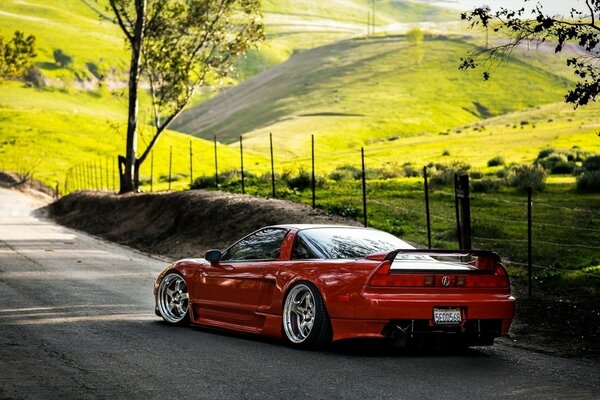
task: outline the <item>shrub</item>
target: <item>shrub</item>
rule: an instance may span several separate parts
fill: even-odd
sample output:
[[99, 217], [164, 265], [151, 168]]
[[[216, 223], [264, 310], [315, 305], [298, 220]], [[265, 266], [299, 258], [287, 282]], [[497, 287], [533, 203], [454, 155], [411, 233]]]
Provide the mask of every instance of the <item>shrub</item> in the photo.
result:
[[336, 181], [355, 179], [361, 179], [362, 175], [361, 169], [355, 167], [350, 165], [337, 166], [334, 171], [329, 174], [329, 178]]
[[488, 178], [484, 178], [486, 179], [482, 179], [474, 180], [470, 181], [471, 189], [472, 192], [477, 192], [481, 193], [494, 192], [500, 190], [500, 182], [496, 179]]
[[29, 68], [26, 73], [23, 77], [23, 79], [26, 83], [30, 84], [35, 87], [41, 88], [46, 86], [46, 82], [44, 77], [42, 73], [39, 68], [34, 66]]
[[312, 186], [312, 178], [311, 173], [303, 169], [300, 169], [297, 176], [289, 176], [286, 182], [287, 186], [291, 189], [304, 190]]
[[55, 49], [53, 52], [53, 56], [56, 64], [63, 68], [67, 67], [68, 66], [73, 63], [73, 58], [67, 54], [65, 53], [60, 49]]
[[583, 161], [583, 166], [586, 171], [600, 171], [600, 155], [592, 155]]
[[403, 168], [403, 172], [405, 177], [417, 177], [421, 176], [421, 174], [420, 170], [415, 168], [412, 164], [405, 164], [401, 167]]
[[523, 165], [514, 168], [508, 178], [509, 185], [516, 188], [521, 191], [525, 192], [530, 186], [534, 192], [540, 192], [545, 189], [546, 173], [543, 167], [537, 164], [533, 165]]
[[455, 174], [461, 175], [466, 174], [469, 169], [470, 169], [470, 165], [458, 162], [455, 162], [449, 165], [441, 164], [429, 164], [428, 167], [430, 170], [430, 181], [429, 181], [432, 186], [445, 186], [450, 185], [454, 183], [454, 178]]
[[571, 162], [566, 162], [562, 161], [553, 165], [551, 169], [551, 173], [554, 174], [571, 174], [574, 172], [575, 168], [575, 164]]
[[482, 179], [483, 177], [483, 173], [480, 171], [471, 171], [470, 174], [469, 173], [471, 179]]
[[413, 28], [406, 33], [406, 35], [408, 42], [412, 45], [416, 45], [420, 44], [423, 40], [424, 36], [424, 32], [421, 29], [417, 28]]
[[500, 156], [497, 156], [487, 161], [489, 162], [487, 162], [488, 167], [492, 167], [504, 165], [505, 163], [505, 162], [504, 158]]
[[547, 157], [551, 154], [556, 152], [556, 150], [552, 148], [547, 148], [542, 150], [538, 153], [537, 160], [539, 160]]
[[600, 193], [600, 170], [596, 170], [594, 171], [589, 171], [585, 173], [578, 177], [577, 182], [577, 190], [583, 193]]
[[213, 187], [216, 187], [216, 183], [214, 174], [210, 176], [200, 176], [193, 180], [192, 184], [190, 185], [190, 189], [201, 189]]

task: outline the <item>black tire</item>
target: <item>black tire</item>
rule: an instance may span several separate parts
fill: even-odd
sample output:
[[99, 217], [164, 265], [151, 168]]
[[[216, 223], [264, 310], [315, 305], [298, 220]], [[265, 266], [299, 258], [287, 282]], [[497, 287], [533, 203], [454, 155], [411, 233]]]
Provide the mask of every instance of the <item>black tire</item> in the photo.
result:
[[189, 295], [186, 282], [182, 276], [176, 272], [169, 272], [162, 280], [157, 291], [156, 297], [156, 301], [158, 312], [165, 322], [171, 325], [175, 325], [180, 326], [189, 324], [190, 319], [189, 314]]
[[284, 337], [293, 347], [304, 348], [316, 348], [321, 347], [327, 344], [331, 341], [331, 328], [330, 321], [322, 298], [318, 290], [312, 283], [306, 282], [299, 282], [292, 286], [288, 291], [285, 297], [283, 308], [282, 328]]

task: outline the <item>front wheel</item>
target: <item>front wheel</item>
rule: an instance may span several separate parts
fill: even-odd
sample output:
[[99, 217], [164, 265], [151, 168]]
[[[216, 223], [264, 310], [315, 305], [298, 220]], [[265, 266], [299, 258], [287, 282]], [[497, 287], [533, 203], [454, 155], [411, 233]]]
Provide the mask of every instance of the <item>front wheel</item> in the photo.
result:
[[331, 339], [331, 330], [330, 323], [323, 300], [315, 286], [307, 282], [294, 285], [289, 291], [285, 299], [283, 310], [283, 329], [286, 339], [294, 346], [307, 348], [312, 347], [317, 347], [327, 344]]
[[183, 325], [189, 323], [189, 295], [186, 283], [182, 276], [177, 273], [173, 272], [166, 275], [160, 283], [157, 293], [157, 304], [160, 315], [167, 323], [174, 325]]

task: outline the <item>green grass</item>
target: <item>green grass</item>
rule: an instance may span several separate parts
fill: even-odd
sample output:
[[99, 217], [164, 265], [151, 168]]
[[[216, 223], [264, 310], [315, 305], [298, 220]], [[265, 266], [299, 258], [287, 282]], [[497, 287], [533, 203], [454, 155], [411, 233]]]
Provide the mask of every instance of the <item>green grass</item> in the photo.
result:
[[[128, 65], [128, 57], [124, 45], [124, 39], [119, 28], [107, 19], [106, 1], [96, 2], [92, 0], [36, 0], [28, 1], [6, 0], [0, 7], [0, 33], [5, 37], [11, 36], [16, 29], [35, 36], [37, 53], [36, 64], [47, 77], [65, 82], [56, 85], [70, 85], [75, 77], [83, 81], [93, 77], [86, 64], [94, 63], [103, 68], [105, 73], [121, 78]], [[73, 64], [67, 68], [61, 68], [54, 63], [53, 52], [57, 48], [74, 58]]]
[[[68, 170], [86, 163], [100, 163], [105, 166], [109, 157], [110, 176], [117, 154], [124, 154], [126, 110], [125, 99], [101, 92], [42, 90], [27, 88], [18, 83], [2, 83], [0, 89], [0, 168], [30, 174], [54, 187], [57, 181], [62, 188]], [[213, 143], [167, 130], [155, 148], [155, 179], [168, 175], [169, 148], [173, 145], [174, 153], [172, 170], [179, 180], [172, 185], [172, 189], [181, 189], [189, 187], [189, 144], [191, 139], [193, 145], [195, 174], [206, 173], [213, 170]], [[220, 161], [222, 168], [237, 168], [239, 164], [238, 152], [230, 147], [219, 145]], [[139, 149], [144, 150], [153, 130], [148, 126], [142, 125], [140, 129]], [[148, 181], [150, 172], [150, 158], [141, 168], [141, 180]], [[245, 161], [250, 165], [264, 159], [248, 151]], [[154, 185], [154, 189], [163, 190], [168, 187], [168, 182], [160, 182]]]

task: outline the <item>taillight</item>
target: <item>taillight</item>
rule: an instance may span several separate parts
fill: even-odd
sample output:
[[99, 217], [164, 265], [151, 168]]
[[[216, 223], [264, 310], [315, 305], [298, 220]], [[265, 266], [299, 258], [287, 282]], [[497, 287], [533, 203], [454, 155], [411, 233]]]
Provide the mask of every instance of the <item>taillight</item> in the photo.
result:
[[407, 273], [396, 272], [390, 274], [391, 262], [385, 261], [372, 276], [368, 285], [379, 287], [455, 287], [478, 288], [505, 288], [509, 287], [509, 282], [508, 275], [505, 269], [501, 264], [497, 264], [491, 269], [495, 273], [477, 273], [457, 274], [450, 272], [445, 273], [441, 271], [434, 274], [416, 273], [415, 272]]
[[426, 275], [422, 274], [403, 274], [399, 273], [395, 274], [390, 274], [391, 263], [388, 261], [382, 264], [372, 277], [369, 283], [371, 286], [384, 287], [412, 287], [435, 286], [435, 276], [430, 274]]

